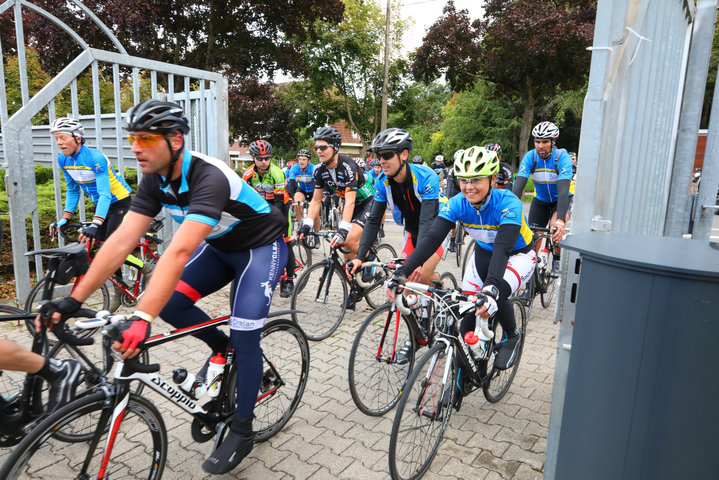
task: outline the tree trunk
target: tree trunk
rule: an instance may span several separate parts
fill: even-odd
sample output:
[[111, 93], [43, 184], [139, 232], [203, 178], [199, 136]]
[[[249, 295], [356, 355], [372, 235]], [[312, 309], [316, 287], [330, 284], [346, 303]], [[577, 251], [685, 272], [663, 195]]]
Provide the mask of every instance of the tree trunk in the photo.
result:
[[530, 148], [529, 148], [528, 144], [532, 126], [533, 116], [535, 105], [534, 89], [531, 78], [527, 76], [526, 85], [526, 89], [522, 96], [524, 103], [524, 109], [522, 117], [522, 122], [520, 131], [518, 151], [519, 151], [520, 161]]

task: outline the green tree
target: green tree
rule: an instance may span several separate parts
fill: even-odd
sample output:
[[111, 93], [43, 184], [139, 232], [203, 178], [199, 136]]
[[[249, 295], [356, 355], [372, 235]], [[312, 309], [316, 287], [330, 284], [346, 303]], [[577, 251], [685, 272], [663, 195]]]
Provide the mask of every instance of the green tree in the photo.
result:
[[522, 108], [517, 101], [511, 101], [496, 94], [494, 85], [480, 80], [476, 82], [473, 89], [458, 93], [443, 107], [442, 114], [443, 120], [439, 129], [433, 136], [433, 147], [447, 157], [452, 158], [456, 150], [469, 148], [474, 145], [482, 146], [487, 143], [499, 143], [503, 149], [503, 160], [512, 164], [517, 155], [516, 141], [520, 126], [520, 119], [517, 112]]
[[[326, 107], [324, 118], [317, 118], [319, 123], [326, 123], [339, 118], [344, 119], [359, 136], [365, 148], [378, 132], [381, 112], [381, 95], [383, 79], [383, 64], [380, 58], [384, 48], [385, 15], [378, 3], [359, 0], [344, 0], [344, 19], [338, 26], [322, 21], [315, 25], [316, 39], [305, 44], [303, 48], [308, 70], [308, 82], [304, 86], [307, 96], [325, 97]], [[404, 24], [398, 17], [399, 13], [395, 8], [396, 16], [392, 19], [389, 91], [394, 91], [407, 64], [398, 57]]]

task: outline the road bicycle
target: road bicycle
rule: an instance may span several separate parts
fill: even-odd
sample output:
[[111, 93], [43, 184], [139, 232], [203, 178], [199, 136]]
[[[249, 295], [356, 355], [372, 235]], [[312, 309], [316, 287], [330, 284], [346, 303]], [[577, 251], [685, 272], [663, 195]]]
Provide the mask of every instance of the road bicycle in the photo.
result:
[[527, 315], [531, 316], [532, 308], [534, 299], [539, 293], [542, 306], [546, 308], [551, 305], [557, 285], [557, 276], [552, 273], [552, 267], [554, 260], [559, 257], [555, 252], [555, 247], [549, 228], [541, 227], [537, 225], [529, 225], [534, 233], [534, 240], [535, 248], [538, 249], [537, 262], [532, 276], [522, 292], [518, 296], [522, 301], [527, 311]]
[[[496, 402], [502, 399], [509, 389], [519, 367], [526, 329], [526, 314], [522, 303], [516, 298], [511, 299], [517, 324], [523, 334], [517, 358], [511, 368], [504, 370], [495, 369], [494, 359], [500, 345], [507, 338], [499, 323], [492, 317], [482, 326], [482, 331], [490, 340], [481, 343], [476, 355], [465, 342], [458, 331], [462, 315], [474, 315], [474, 310], [483, 299], [482, 295], [472, 296], [415, 283], [408, 283], [403, 287], [418, 293], [428, 293], [435, 304], [433, 320], [437, 333], [434, 343], [416, 364], [399, 399], [390, 437], [389, 452], [389, 468], [392, 479], [419, 479], [427, 472], [439, 448], [453, 410], [460, 408], [461, 398], [480, 388], [489, 402]], [[463, 379], [460, 386], [460, 371]]]
[[[390, 244], [382, 243], [370, 248], [370, 253], [380, 264], [361, 268], [366, 276], [370, 277], [365, 286], [359, 285], [355, 277], [348, 279], [344, 269], [345, 261], [343, 253], [348, 253], [340, 247], [331, 247], [329, 255], [309, 267], [298, 277], [290, 304], [292, 309], [303, 312], [301, 315], [293, 313], [293, 319], [301, 325], [309, 340], [318, 341], [329, 337], [340, 325], [344, 317], [348, 298], [355, 304], [364, 299], [373, 310], [387, 301], [383, 285], [389, 276], [389, 270], [386, 265], [397, 256], [395, 249]], [[331, 231], [320, 231], [307, 234], [315, 237], [318, 243], [320, 238], [330, 242], [336, 232]]]
[[[457, 267], [462, 267], [462, 262], [463, 258], [462, 256], [463, 248], [465, 240], [466, 233], [463, 224], [457, 220], [455, 228], [455, 254]], [[461, 272], [464, 273], [464, 271]]]
[[[394, 302], [383, 305], [375, 310], [364, 320], [355, 337], [349, 356], [348, 379], [351, 397], [359, 410], [368, 416], [381, 416], [391, 410], [397, 403], [414, 364], [416, 351], [422, 347], [433, 345], [435, 333], [434, 324], [430, 322], [433, 304], [429, 301], [418, 300], [411, 306], [407, 305], [407, 296], [397, 294]], [[441, 282], [435, 284], [438, 288], [457, 289], [457, 281], [451, 273], [445, 272], [440, 276]]]
[[[47, 414], [47, 383], [40, 377], [33, 374], [11, 371], [0, 371], [0, 443], [0, 447], [8, 447], [18, 444]], [[48, 338], [46, 328], [42, 324], [40, 332], [34, 335], [31, 351], [50, 358], [59, 358], [67, 355], [79, 361], [82, 368], [77, 387], [78, 395], [97, 384], [100, 378], [108, 373], [109, 367], [101, 362], [97, 362], [84, 348], [79, 348], [82, 343], [69, 345], [61, 340], [53, 341]], [[26, 312], [21, 309], [3, 304], [0, 308], [0, 322], [21, 322], [34, 321], [36, 314]], [[54, 432], [56, 436], [66, 442], [82, 441], [83, 435], [70, 428], [64, 428]], [[81, 309], [76, 316], [95, 317], [95, 312], [88, 309]], [[61, 327], [55, 327], [52, 332], [59, 333]], [[94, 332], [88, 330], [84, 332], [84, 337]], [[83, 341], [92, 339], [82, 337]]]
[[[312, 264], [312, 249], [303, 243], [293, 239], [291, 243], [292, 248], [294, 248], [295, 256], [303, 265], [307, 266]], [[302, 218], [308, 218], [308, 212], [309, 202], [305, 201], [301, 202], [296, 202], [291, 205], [293, 213], [294, 211], [294, 207], [299, 206], [302, 208]], [[301, 225], [297, 222], [296, 217], [293, 216], [293, 225], [292, 232], [298, 232]]]
[[339, 226], [342, 216], [342, 209], [340, 196], [335, 193], [327, 194], [328, 200], [323, 199], [321, 210], [321, 228], [331, 230], [336, 230]]
[[[139, 299], [159, 257], [155, 247], [164, 242], [156, 234], [162, 226], [162, 219], [155, 219], [146, 233], [138, 243], [135, 252], [141, 266], [126, 260], [123, 268], [127, 270], [127, 284], [124, 278], [120, 279], [113, 275], [95, 292], [84, 302], [87, 307], [94, 310], [108, 310], [113, 312], [121, 306], [134, 307]], [[39, 280], [31, 290], [25, 301], [24, 307], [26, 311], [35, 311], [39, 302], [45, 300], [50, 300], [67, 295], [67, 292], [57, 291], [57, 297], [46, 298], [42, 293], [55, 292], [54, 288], [46, 289], [45, 286], [48, 281], [47, 275]], [[93, 258], [93, 248], [86, 244], [75, 244], [78, 252], [83, 250], [87, 260], [85, 268], [77, 272], [75, 278], [68, 278], [64, 283], [72, 283], [71, 293], [79, 282], [86, 271]], [[70, 232], [76, 232], [91, 223], [69, 223], [62, 226], [60, 232], [66, 242], [71, 242]], [[27, 253], [26, 256], [45, 255], [46, 249]], [[114, 287], [114, 292], [110, 292], [109, 287]]]
[[[222, 441], [236, 409], [236, 375], [233, 350], [229, 346], [225, 353], [227, 361], [222, 375], [207, 380], [209, 385], [220, 383], [218, 395], [205, 401], [193, 397], [156, 373], [160, 366], [143, 364], [132, 359], [116, 362], [114, 383], [104, 382], [91, 393], [57, 410], [34, 428], [13, 451], [0, 471], [0, 479], [29, 478], [133, 478], [160, 479], [168, 457], [168, 436], [164, 420], [156, 406], [156, 397], [152, 401], [130, 390], [130, 382], [141, 382], [156, 392], [164, 401], [176, 406], [193, 417], [190, 432], [195, 442], [206, 442], [215, 439], [215, 447]], [[310, 356], [308, 343], [302, 331], [292, 320], [274, 318], [263, 327], [260, 341], [263, 359], [262, 380], [255, 407], [253, 424], [256, 443], [266, 441], [282, 429], [299, 405], [308, 379]], [[227, 324], [229, 315], [195, 326], [156, 335], [145, 341], [142, 349], [149, 349], [197, 332]], [[114, 316], [74, 322], [77, 328], [103, 328], [103, 348], [107, 357], [111, 359], [111, 346], [115, 336]], [[53, 432], [71, 427], [90, 436], [86, 441], [69, 443], [57, 438]], [[272, 314], [267, 318], [289, 314], [285, 311]]]

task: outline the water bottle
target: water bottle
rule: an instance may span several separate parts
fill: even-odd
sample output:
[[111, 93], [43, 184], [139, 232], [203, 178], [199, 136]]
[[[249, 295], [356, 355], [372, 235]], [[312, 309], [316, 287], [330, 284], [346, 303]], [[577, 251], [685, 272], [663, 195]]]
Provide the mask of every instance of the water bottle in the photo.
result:
[[184, 393], [196, 400], [204, 396], [207, 391], [207, 387], [203, 383], [196, 381], [195, 375], [187, 372], [185, 368], [180, 368], [173, 371], [173, 380]]
[[208, 384], [208, 396], [212, 398], [216, 397], [219, 395], [222, 378], [226, 364], [226, 360], [221, 353], [217, 353], [216, 355], [210, 358], [207, 374], [206, 381]]
[[413, 309], [417, 307], [419, 303], [419, 299], [417, 295], [413, 293], [410, 293], [404, 297], [405, 303], [408, 307]]
[[549, 251], [546, 247], [542, 248], [539, 254], [537, 262], [537, 267], [540, 269], [544, 268], [547, 264], [549, 255]]
[[480, 358], [483, 356], [486, 349], [486, 343], [492, 338], [486, 333], [493, 333], [488, 328], [486, 319], [480, 318], [476, 318], [476, 327], [474, 331], [467, 332], [464, 336], [464, 340], [474, 354], [476, 358]]

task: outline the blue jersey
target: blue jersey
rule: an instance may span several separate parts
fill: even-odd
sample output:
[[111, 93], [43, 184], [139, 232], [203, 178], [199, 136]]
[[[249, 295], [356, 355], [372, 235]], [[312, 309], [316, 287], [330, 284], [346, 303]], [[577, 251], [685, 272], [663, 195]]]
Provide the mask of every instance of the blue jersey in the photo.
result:
[[[425, 199], [430, 200], [435, 199], [443, 203], [448, 200], [439, 193], [439, 178], [429, 167], [422, 165], [408, 164], [414, 193], [420, 203]], [[394, 210], [395, 204], [392, 197], [392, 191], [389, 185], [389, 180], [386, 175], [382, 172], [375, 183], [375, 191], [374, 200], [380, 202], [386, 202], [391, 210]]]
[[94, 216], [104, 220], [111, 204], [128, 197], [132, 192], [130, 186], [115, 172], [106, 156], [98, 150], [83, 145], [76, 153], [70, 156], [59, 154], [58, 163], [64, 174], [67, 186], [67, 192], [64, 209], [69, 212], [74, 212], [77, 207], [81, 188], [95, 205]]
[[314, 170], [314, 164], [308, 163], [307, 169], [302, 170], [299, 163], [297, 163], [291, 167], [287, 176], [289, 180], [296, 180], [296, 190], [308, 193], [312, 193], [314, 188], [312, 183], [312, 179]]
[[383, 172], [381, 169], [379, 173], [375, 173], [374, 168], [373, 168], [368, 172], [367, 176], [369, 180], [373, 185], [375, 184], [377, 179]]
[[[538, 200], [549, 203], [558, 202], [557, 183], [560, 180], [572, 180], [572, 161], [566, 150], [553, 147], [550, 157], [545, 160], [541, 159], [534, 149], [527, 152], [521, 162], [517, 176], [528, 178], [532, 174], [535, 187], [536, 197]], [[570, 185], [570, 191], [569, 195], [573, 196], [573, 185]]]
[[475, 240], [482, 249], [492, 252], [494, 243], [500, 225], [505, 224], [520, 225], [520, 233], [512, 251], [517, 251], [530, 245], [533, 239], [533, 235], [524, 217], [521, 202], [511, 191], [493, 188], [490, 197], [484, 205], [478, 210], [462, 195], [457, 195], [452, 198], [440, 208], [439, 216], [453, 222], [459, 221], [463, 224], [468, 235]]

